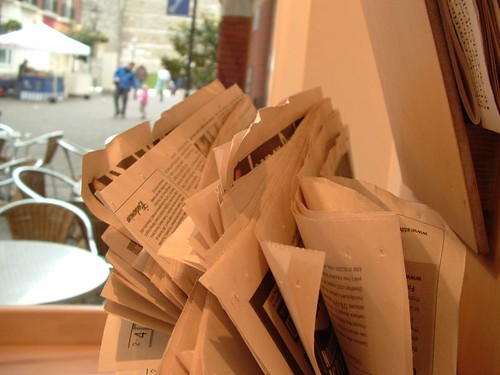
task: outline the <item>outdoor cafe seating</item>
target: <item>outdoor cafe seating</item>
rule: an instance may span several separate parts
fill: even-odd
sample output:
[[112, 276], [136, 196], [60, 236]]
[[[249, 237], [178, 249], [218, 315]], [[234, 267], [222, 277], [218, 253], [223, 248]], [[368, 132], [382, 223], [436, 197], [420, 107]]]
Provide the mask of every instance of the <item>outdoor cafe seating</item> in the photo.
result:
[[[4, 287], [0, 293], [0, 305], [20, 305], [82, 303], [95, 300], [109, 275], [109, 265], [99, 254], [93, 235], [92, 224], [85, 212], [70, 203], [55, 199], [26, 198], [9, 203], [0, 208], [0, 217], [5, 218], [8, 229], [8, 238], [0, 238], [0, 258], [3, 270], [0, 274], [0, 279]], [[75, 236], [75, 232], [79, 232], [82, 236]], [[2, 237], [7, 236], [3, 232]]]
[[79, 190], [80, 182], [72, 177], [78, 177], [78, 168], [86, 149], [64, 138], [64, 131], [55, 131], [35, 136], [22, 135], [6, 124], [5, 129], [0, 128], [0, 134], [4, 142], [0, 142], [2, 159], [0, 163], [0, 262], [2, 269], [0, 276], [2, 284], [6, 286], [0, 294], [0, 305], [24, 305], [80, 303], [89, 304], [101, 303], [100, 292], [109, 274], [109, 265], [103, 256], [105, 252], [100, 237], [102, 231], [96, 232], [95, 219], [83, 204]]

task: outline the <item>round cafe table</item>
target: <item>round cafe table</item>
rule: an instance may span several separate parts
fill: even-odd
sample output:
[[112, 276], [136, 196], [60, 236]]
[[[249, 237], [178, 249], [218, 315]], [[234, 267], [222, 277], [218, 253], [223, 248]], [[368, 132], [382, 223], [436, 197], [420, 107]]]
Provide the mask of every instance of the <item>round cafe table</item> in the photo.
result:
[[0, 305], [28, 305], [78, 302], [85, 297], [97, 292], [99, 288], [103, 286], [109, 275], [109, 267], [103, 258], [93, 255], [88, 251], [71, 245], [40, 241], [22, 240], [1, 240], [0, 245]]

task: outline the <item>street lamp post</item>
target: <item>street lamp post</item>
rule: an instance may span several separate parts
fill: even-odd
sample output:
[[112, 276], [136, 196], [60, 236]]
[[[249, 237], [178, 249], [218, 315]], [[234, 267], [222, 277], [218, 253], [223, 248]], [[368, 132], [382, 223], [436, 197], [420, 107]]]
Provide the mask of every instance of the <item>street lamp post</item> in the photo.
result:
[[186, 98], [189, 94], [189, 90], [191, 89], [192, 79], [191, 66], [193, 58], [193, 54], [195, 26], [196, 15], [197, 5], [197, 0], [194, 0], [193, 9], [192, 21], [190, 35], [189, 44], [189, 48], [188, 61], [186, 73], [187, 77], [186, 76], [185, 96]]

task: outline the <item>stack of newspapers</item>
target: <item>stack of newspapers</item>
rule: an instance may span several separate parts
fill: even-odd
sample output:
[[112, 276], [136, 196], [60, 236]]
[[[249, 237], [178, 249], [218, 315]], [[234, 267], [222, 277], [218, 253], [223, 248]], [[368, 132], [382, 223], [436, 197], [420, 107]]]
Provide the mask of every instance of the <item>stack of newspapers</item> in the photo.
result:
[[458, 306], [465, 264], [465, 247], [439, 215], [424, 204], [401, 199], [373, 185], [353, 179], [348, 130], [329, 98], [324, 98], [319, 87], [299, 93], [274, 106], [257, 110], [237, 85], [226, 89], [216, 80], [162, 114], [153, 127], [146, 121], [116, 136], [105, 148], [85, 155], [83, 163], [82, 195], [91, 212], [110, 225], [102, 237], [109, 247], [106, 257], [113, 269], [102, 291], [108, 316], [101, 346], [99, 370], [127, 374], [445, 374], [456, 373]]

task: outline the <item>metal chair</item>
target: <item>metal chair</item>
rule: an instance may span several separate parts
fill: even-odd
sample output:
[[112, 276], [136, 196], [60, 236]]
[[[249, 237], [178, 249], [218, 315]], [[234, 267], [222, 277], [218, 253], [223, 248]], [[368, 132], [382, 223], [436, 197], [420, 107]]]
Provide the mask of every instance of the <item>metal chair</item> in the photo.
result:
[[[12, 174], [15, 184], [19, 190], [22, 198], [30, 197], [33, 198], [54, 198], [72, 202], [83, 202], [80, 194], [78, 181], [76, 181], [62, 173], [44, 167], [28, 166], [24, 166], [14, 169]], [[49, 179], [52, 184], [49, 184]]]
[[32, 153], [32, 148], [38, 146], [43, 146], [44, 148], [41, 156], [34, 158], [37, 159], [36, 166], [48, 166], [52, 161], [59, 145], [58, 140], [62, 138], [65, 133], [62, 131], [55, 131], [48, 133], [28, 139], [16, 139], [13, 145], [14, 147], [14, 157], [17, 157], [19, 150], [24, 150], [25, 157], [34, 157]]
[[70, 171], [71, 177], [75, 180], [81, 179], [81, 175], [78, 174], [74, 165], [74, 158], [76, 157], [80, 167], [79, 170], [81, 170], [81, 164], [83, 156], [87, 153], [93, 151], [93, 150], [81, 146], [62, 138], [57, 140], [59, 146], [63, 151]]
[[13, 144], [17, 139], [21, 139], [24, 135], [24, 134], [17, 131], [10, 126], [2, 123], [0, 123], [0, 162], [5, 162], [10, 160], [13, 156]]
[[[11, 239], [28, 239], [61, 243], [68, 243], [88, 249], [94, 255], [99, 255], [96, 243], [95, 243], [91, 221], [85, 212], [79, 208], [69, 203], [55, 199], [38, 199], [28, 198], [8, 203], [0, 208], [0, 216], [6, 219], [10, 233]], [[84, 243], [75, 243], [72, 235], [75, 225], [82, 231]]]
[[[27, 166], [16, 168], [13, 173], [13, 177], [17, 190], [14, 199], [31, 198], [39, 199], [48, 198], [53, 198], [66, 200], [73, 204], [85, 212], [91, 221], [94, 234], [94, 238], [100, 255], [105, 255], [109, 248], [101, 238], [108, 226], [107, 224], [96, 217], [87, 207], [80, 194], [81, 187], [80, 182], [73, 179], [61, 173], [42, 167]], [[47, 184], [47, 179], [52, 179], [52, 184]]]
[[33, 166], [37, 161], [33, 159], [28, 157], [24, 157], [26, 158], [13, 159], [0, 164], [0, 200], [2, 203], [9, 202], [13, 199], [14, 194], [13, 192], [13, 188], [15, 184], [13, 176], [13, 171], [17, 168], [23, 166]]
[[13, 127], [10, 126], [2, 123], [0, 123], [0, 131], [6, 132], [7, 133], [11, 136], [14, 136], [16, 137], [21, 134], [20, 133], [14, 130]]

